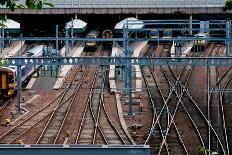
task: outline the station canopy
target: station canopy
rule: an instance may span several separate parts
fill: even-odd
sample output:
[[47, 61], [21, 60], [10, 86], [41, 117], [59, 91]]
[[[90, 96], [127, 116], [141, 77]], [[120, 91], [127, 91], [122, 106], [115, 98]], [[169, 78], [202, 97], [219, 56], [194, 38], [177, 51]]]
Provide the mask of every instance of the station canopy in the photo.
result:
[[115, 25], [115, 32], [122, 32], [124, 24], [126, 24], [128, 22], [130, 24], [132, 25], [128, 25], [128, 29], [135, 30], [140, 29], [144, 27], [144, 25], [143, 21], [139, 21], [137, 18], [131, 17], [129, 17], [121, 21]]
[[12, 34], [13, 33], [20, 33], [20, 23], [17, 22], [11, 19], [7, 19], [5, 20], [0, 20], [0, 22], [3, 26], [4, 24], [4, 32], [7, 32]]
[[81, 33], [85, 31], [87, 27], [87, 23], [79, 19], [77, 19], [75, 18], [74, 20], [70, 21], [67, 23], [66, 24], [66, 29], [68, 29], [68, 32], [71, 33], [72, 29], [72, 25], [73, 27], [73, 33]]

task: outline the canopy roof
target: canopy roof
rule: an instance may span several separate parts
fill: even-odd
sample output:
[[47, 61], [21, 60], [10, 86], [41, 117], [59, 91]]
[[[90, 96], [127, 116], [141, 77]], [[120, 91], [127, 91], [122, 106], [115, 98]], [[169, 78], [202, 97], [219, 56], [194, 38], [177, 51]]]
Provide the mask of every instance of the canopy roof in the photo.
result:
[[140, 21], [136, 18], [132, 17], [129, 17], [121, 21], [115, 25], [115, 29], [123, 29], [124, 24], [126, 24], [127, 20], [129, 24], [130, 24], [137, 23], [133, 25], [128, 25], [128, 29], [140, 29], [144, 27], [144, 25], [142, 21]]
[[74, 19], [73, 21], [69, 21], [70, 22], [66, 23], [66, 28], [69, 29], [67, 28], [72, 28], [72, 22], [73, 22], [73, 29], [82, 29], [86, 27], [87, 25], [87, 23], [79, 19]]
[[20, 23], [17, 22], [11, 19], [7, 19], [5, 20], [0, 20], [1, 23], [5, 25], [5, 29], [20, 29]]

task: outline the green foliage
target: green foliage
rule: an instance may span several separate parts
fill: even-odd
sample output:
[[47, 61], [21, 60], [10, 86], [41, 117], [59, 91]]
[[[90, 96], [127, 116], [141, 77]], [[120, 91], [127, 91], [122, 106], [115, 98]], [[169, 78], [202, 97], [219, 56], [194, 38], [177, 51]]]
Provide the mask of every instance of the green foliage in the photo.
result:
[[1, 67], [6, 63], [6, 59], [2, 58], [1, 60], [0, 58], [0, 67]]
[[216, 152], [209, 151], [206, 147], [200, 146], [198, 146], [198, 152], [203, 155], [204, 154], [206, 153], [210, 155], [218, 155], [218, 153]]
[[54, 7], [52, 4], [47, 2], [47, 0], [26, 0], [25, 4], [21, 4], [16, 0], [0, 0], [0, 5], [4, 5], [5, 6], [11, 10], [14, 11], [16, 9], [22, 8], [37, 9], [42, 9], [44, 5], [45, 6]]
[[[5, 17], [5, 16], [0, 15], [0, 21], [4, 21], [6, 20]], [[0, 23], [0, 28], [5, 28], [6, 26], [1, 22]]]
[[198, 148], [199, 153], [204, 154], [205, 152], [209, 152], [209, 151], [206, 147], [200, 146]]
[[223, 7], [223, 11], [227, 11], [230, 10], [228, 11], [232, 10], [232, 0], [226, 0], [225, 5]]
[[[39, 10], [43, 8], [43, 6], [55, 7], [54, 6], [54, 5], [50, 3], [47, 2], [47, 0], [26, 0], [25, 4], [22, 4], [17, 1], [19, 0], [0, 0], [0, 5], [6, 6], [8, 8], [12, 11], [16, 10], [14, 9], [24, 8], [33, 9], [37, 9]], [[2, 23], [0, 23], [0, 28], [2, 28], [7, 27]], [[0, 20], [5, 20], [5, 17], [0, 15]]]

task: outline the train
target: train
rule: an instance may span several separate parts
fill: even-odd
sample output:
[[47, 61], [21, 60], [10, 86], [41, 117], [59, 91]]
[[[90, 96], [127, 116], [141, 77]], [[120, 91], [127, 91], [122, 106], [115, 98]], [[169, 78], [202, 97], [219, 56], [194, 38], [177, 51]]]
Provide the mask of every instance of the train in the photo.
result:
[[[194, 37], [199, 38], [206, 38], [210, 37], [210, 36], [209, 32], [200, 32], [195, 35], [194, 36]], [[204, 46], [209, 42], [207, 40], [195, 40], [194, 43], [194, 45], [200, 46]]]
[[[112, 30], [108, 29], [105, 29], [102, 33], [102, 38], [113, 38], [113, 34]], [[103, 43], [103, 45], [112, 45], [113, 42], [111, 41], [105, 41], [101, 43]]]
[[[98, 42], [96, 41], [87, 41], [85, 44], [84, 50], [82, 51], [87, 52], [94, 52], [97, 48]], [[86, 38], [98, 38], [99, 34], [99, 31], [95, 30], [91, 30], [87, 35]]]
[[113, 33], [112, 30], [108, 29], [105, 29], [102, 34], [102, 38], [112, 38], [113, 37]]
[[163, 33], [163, 38], [167, 38], [166, 39], [174, 37], [172, 35], [172, 30], [168, 29], [166, 30], [164, 30]]
[[[208, 40], [199, 40], [197, 39], [193, 41], [193, 46], [192, 50], [193, 52], [200, 51], [204, 51], [208, 43]], [[210, 36], [209, 32], [200, 32], [195, 35], [194, 36], [194, 37], [199, 38], [206, 38], [210, 37]]]
[[149, 33], [149, 37], [152, 38], [159, 38], [159, 31], [155, 29], [153, 31], [152, 29]]
[[[2, 66], [4, 67], [0, 67], [0, 98], [5, 98], [12, 97], [16, 92], [17, 80], [19, 80], [15, 77], [17, 77], [17, 67], [15, 66]], [[21, 82], [24, 83], [31, 78], [31, 77], [39, 67], [40, 66], [29, 65], [25, 65], [21, 67]], [[42, 57], [43, 55], [44, 45], [39, 45], [41, 46], [37, 46], [26, 52], [22, 57]]]
[[[160, 32], [158, 30], [154, 29], [152, 30], [150, 30], [149, 34], [149, 38], [160, 38]], [[172, 38], [173, 37], [172, 32], [172, 30], [168, 29], [166, 30], [164, 30], [163, 33], [163, 37], [161, 38]]]

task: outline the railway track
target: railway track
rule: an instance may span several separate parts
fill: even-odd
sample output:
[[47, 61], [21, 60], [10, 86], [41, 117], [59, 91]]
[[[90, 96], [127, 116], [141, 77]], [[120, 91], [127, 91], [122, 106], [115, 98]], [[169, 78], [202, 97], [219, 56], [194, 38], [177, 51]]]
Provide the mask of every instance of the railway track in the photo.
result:
[[125, 144], [131, 144], [129, 140], [130, 139], [125, 139], [126, 136], [121, 134], [123, 133], [115, 126], [110, 118], [105, 106], [104, 92], [105, 88], [106, 78], [106, 72], [104, 68], [99, 68], [99, 69], [95, 74], [92, 84], [88, 99], [86, 103], [84, 113], [83, 112], [81, 123], [79, 127], [78, 132], [76, 139], [75, 144]]
[[[213, 131], [212, 135], [213, 134], [220, 143], [220, 144], [222, 148], [222, 145], [219, 138], [217, 134], [211, 125], [210, 126], [207, 119], [197, 104], [192, 98], [188, 89], [187, 86], [191, 73], [193, 69], [192, 67], [184, 67], [181, 71], [178, 77], [176, 76], [170, 67], [161, 67], [162, 73], [165, 77], [170, 87], [169, 92], [169, 94], [173, 92], [175, 95], [176, 100], [174, 100], [170, 97], [167, 97], [166, 103], [167, 102], [168, 102], [171, 110], [169, 110], [172, 114], [170, 120], [169, 126], [166, 128], [169, 130], [171, 126], [172, 123], [174, 123], [174, 118], [177, 112], [177, 108], [180, 104], [181, 107], [184, 111], [188, 119], [191, 123], [199, 142], [202, 146], [206, 146], [207, 142], [207, 132], [207, 128], [208, 124]], [[166, 147], [167, 133], [166, 133], [161, 145]], [[173, 109], [171, 109], [172, 102], [177, 106]], [[162, 52], [162, 56], [169, 56], [163, 52]], [[171, 102], [167, 100], [169, 100], [169, 98], [171, 98]], [[157, 125], [157, 121], [153, 124]], [[154, 128], [150, 129], [154, 131]], [[149, 136], [152, 133], [150, 132]], [[195, 152], [198, 149], [196, 148]], [[224, 73], [227, 74], [229, 73]], [[173, 89], [170, 88], [175, 88]], [[225, 154], [224, 150], [223, 151]], [[186, 153], [187, 155], [187, 150]]]
[[1, 100], [0, 103], [0, 119], [2, 115], [7, 106], [8, 105], [9, 105], [11, 101], [9, 100], [3, 101], [5, 100]]
[[[188, 97], [188, 100], [182, 100], [186, 102], [185, 105], [182, 101], [180, 102], [188, 117], [192, 124], [197, 135], [198, 135], [199, 141], [200, 142], [202, 146], [206, 146], [204, 145], [207, 144], [207, 137], [205, 136], [207, 132], [205, 128], [208, 126], [209, 126], [210, 130], [213, 130], [212, 134], [215, 138], [215, 139], [219, 141], [220, 144], [219, 144], [223, 151], [222, 151], [225, 155], [225, 152], [223, 148], [222, 144], [217, 133], [214, 129], [211, 124], [209, 124], [207, 119], [197, 105], [193, 100], [186, 86], [188, 85], [186, 85], [181, 84], [184, 82], [181, 82], [180, 85], [183, 89], [184, 87], [184, 91]], [[177, 82], [180, 78], [181, 77], [185, 77], [181, 74], [180, 74], [179, 79], [177, 77], [176, 80]], [[190, 105], [191, 102], [195, 108], [194, 107], [190, 107], [191, 103]], [[194, 108], [195, 112], [191, 112]], [[189, 69], [192, 71], [193, 67]], [[180, 72], [183, 73], [184, 69]], [[186, 98], [184, 95], [183, 99]], [[191, 74], [191, 72], [188, 73]], [[173, 75], [175, 74], [173, 73], [172, 73]], [[189, 77], [188, 78], [189, 80]], [[177, 95], [177, 92], [176, 93]]]
[[85, 69], [83, 73], [82, 71], [81, 74], [76, 74], [79, 72], [76, 72], [74, 79], [70, 84], [69, 88], [66, 92], [63, 97], [59, 102], [53, 111], [44, 129], [38, 139], [36, 143], [37, 144], [52, 144], [56, 143], [58, 137], [61, 129], [64, 123], [76, 96], [76, 95], [80, 88], [87, 71], [87, 69]]
[[[198, 135], [199, 141], [203, 147], [204, 146], [207, 144], [207, 137], [204, 135], [207, 135], [206, 127], [209, 126], [210, 129], [213, 130], [212, 134], [215, 138], [215, 139], [219, 141], [220, 145], [220, 148], [221, 146], [224, 154], [225, 152], [222, 145], [218, 135], [215, 131], [211, 125], [212, 124], [209, 124], [207, 119], [202, 112], [195, 102], [192, 98], [186, 86], [188, 85], [186, 85], [181, 84], [184, 82], [180, 83], [182, 88], [184, 88], [185, 92], [187, 96], [187, 101], [185, 95], [183, 98], [184, 103], [182, 101], [181, 104], [193, 126], [196, 133]], [[179, 76], [179, 79], [177, 77], [176, 80], [177, 81], [180, 79], [180, 77], [185, 77], [182, 75]], [[191, 70], [190, 71], [194, 68], [193, 67], [189, 69]], [[193, 113], [193, 108], [196, 111], [194, 112]], [[181, 73], [183, 73], [184, 70], [183, 69]], [[189, 106], [192, 104], [194, 106]], [[188, 104], [184, 104], [185, 102]]]
[[[231, 154], [230, 153], [232, 146], [231, 139], [232, 141], [232, 135], [230, 131], [231, 131], [232, 127], [231, 123], [230, 123], [229, 119], [231, 112], [228, 112], [228, 111], [225, 106], [226, 102], [224, 101], [230, 100], [229, 94], [230, 96], [230, 94], [223, 91], [220, 94], [220, 103], [222, 108], [221, 109], [224, 114], [225, 112], [225, 117], [222, 117], [224, 124], [223, 123], [223, 128], [227, 130], [224, 131], [225, 142], [227, 142], [226, 145], [227, 150], [227, 154]], [[227, 89], [232, 80], [232, 74], [230, 74], [230, 75], [226, 77], [228, 78], [223, 78], [223, 79], [220, 84], [221, 84], [221, 89], [225, 90], [226, 89]], [[232, 72], [232, 69], [229, 69], [229, 72]]]
[[[209, 145], [208, 143], [209, 150], [215, 151], [223, 153], [229, 153], [229, 150], [227, 136], [225, 119], [223, 107], [223, 101], [222, 94], [220, 93], [211, 91], [211, 90], [216, 89], [216, 90], [221, 88], [220, 83], [217, 82], [222, 80], [218, 78], [218, 71], [216, 67], [214, 66], [210, 66], [207, 71], [208, 75], [208, 112], [208, 117], [209, 121], [214, 129], [215, 129], [217, 135], [220, 140], [219, 142], [217, 138], [218, 137], [212, 136], [210, 126], [209, 129]], [[217, 56], [222, 46], [220, 45], [216, 45], [214, 49], [213, 48], [211, 56]]]
[[[64, 94], [70, 94], [68, 90], [70, 89], [71, 85], [71, 84], [69, 84], [62, 93], [61, 93], [55, 97], [52, 101], [47, 104], [42, 108], [35, 113], [34, 113], [27, 118], [23, 121], [17, 125], [12, 128], [8, 131], [2, 135], [0, 137], [0, 143], [3, 144], [15, 143], [17, 139], [18, 139], [31, 130], [33, 127], [53, 113], [53, 111], [57, 106], [60, 101], [61, 100], [65, 101], [66, 100], [71, 97], [67, 95]], [[75, 68], [77, 69], [74, 69], [73, 73], [71, 77], [72, 77], [71, 83], [74, 81], [75, 74], [79, 71], [79, 68]]]
[[[83, 84], [88, 82], [91, 75], [90, 73], [96, 69], [96, 67], [85, 67], [84, 72], [81, 72], [81, 74], [75, 74], [75, 77], [72, 83], [71, 84], [69, 91], [66, 95], [67, 96], [71, 96], [64, 101], [60, 100], [60, 101], [55, 109], [52, 114], [43, 131], [39, 137], [36, 143], [37, 144], [55, 144], [57, 143], [64, 125], [66, 122], [68, 116], [69, 116], [72, 107], [73, 108], [77, 108], [72, 106], [75, 104], [78, 92], [80, 91], [81, 87]], [[91, 55], [95, 55], [99, 53], [99, 51], [92, 53], [88, 53]]]
[[[153, 117], [153, 121], [151, 129], [148, 137], [145, 143], [145, 144], [149, 142], [149, 140], [152, 148], [152, 153], [155, 154], [159, 154], [163, 153], [168, 154], [188, 154], [186, 147], [181, 137], [178, 129], [175, 123], [173, 123], [173, 126], [174, 130], [170, 132], [168, 127], [170, 122], [169, 121], [172, 116], [171, 112], [167, 103], [171, 101], [172, 97], [172, 92], [170, 93], [169, 94], [167, 99], [165, 100], [164, 96], [161, 91], [157, 78], [154, 74], [151, 67], [147, 66], [142, 66], [141, 69], [147, 89], [149, 95], [150, 101], [152, 105], [154, 114]], [[148, 48], [147, 54], [146, 52], [144, 56], [148, 56], [149, 57], [153, 56], [153, 54], [154, 50], [149, 50]], [[164, 152], [163, 148], [163, 144], [165, 147], [165, 152]], [[169, 138], [167, 138], [167, 134], [169, 134]], [[166, 46], [167, 49], [170, 46]]]

